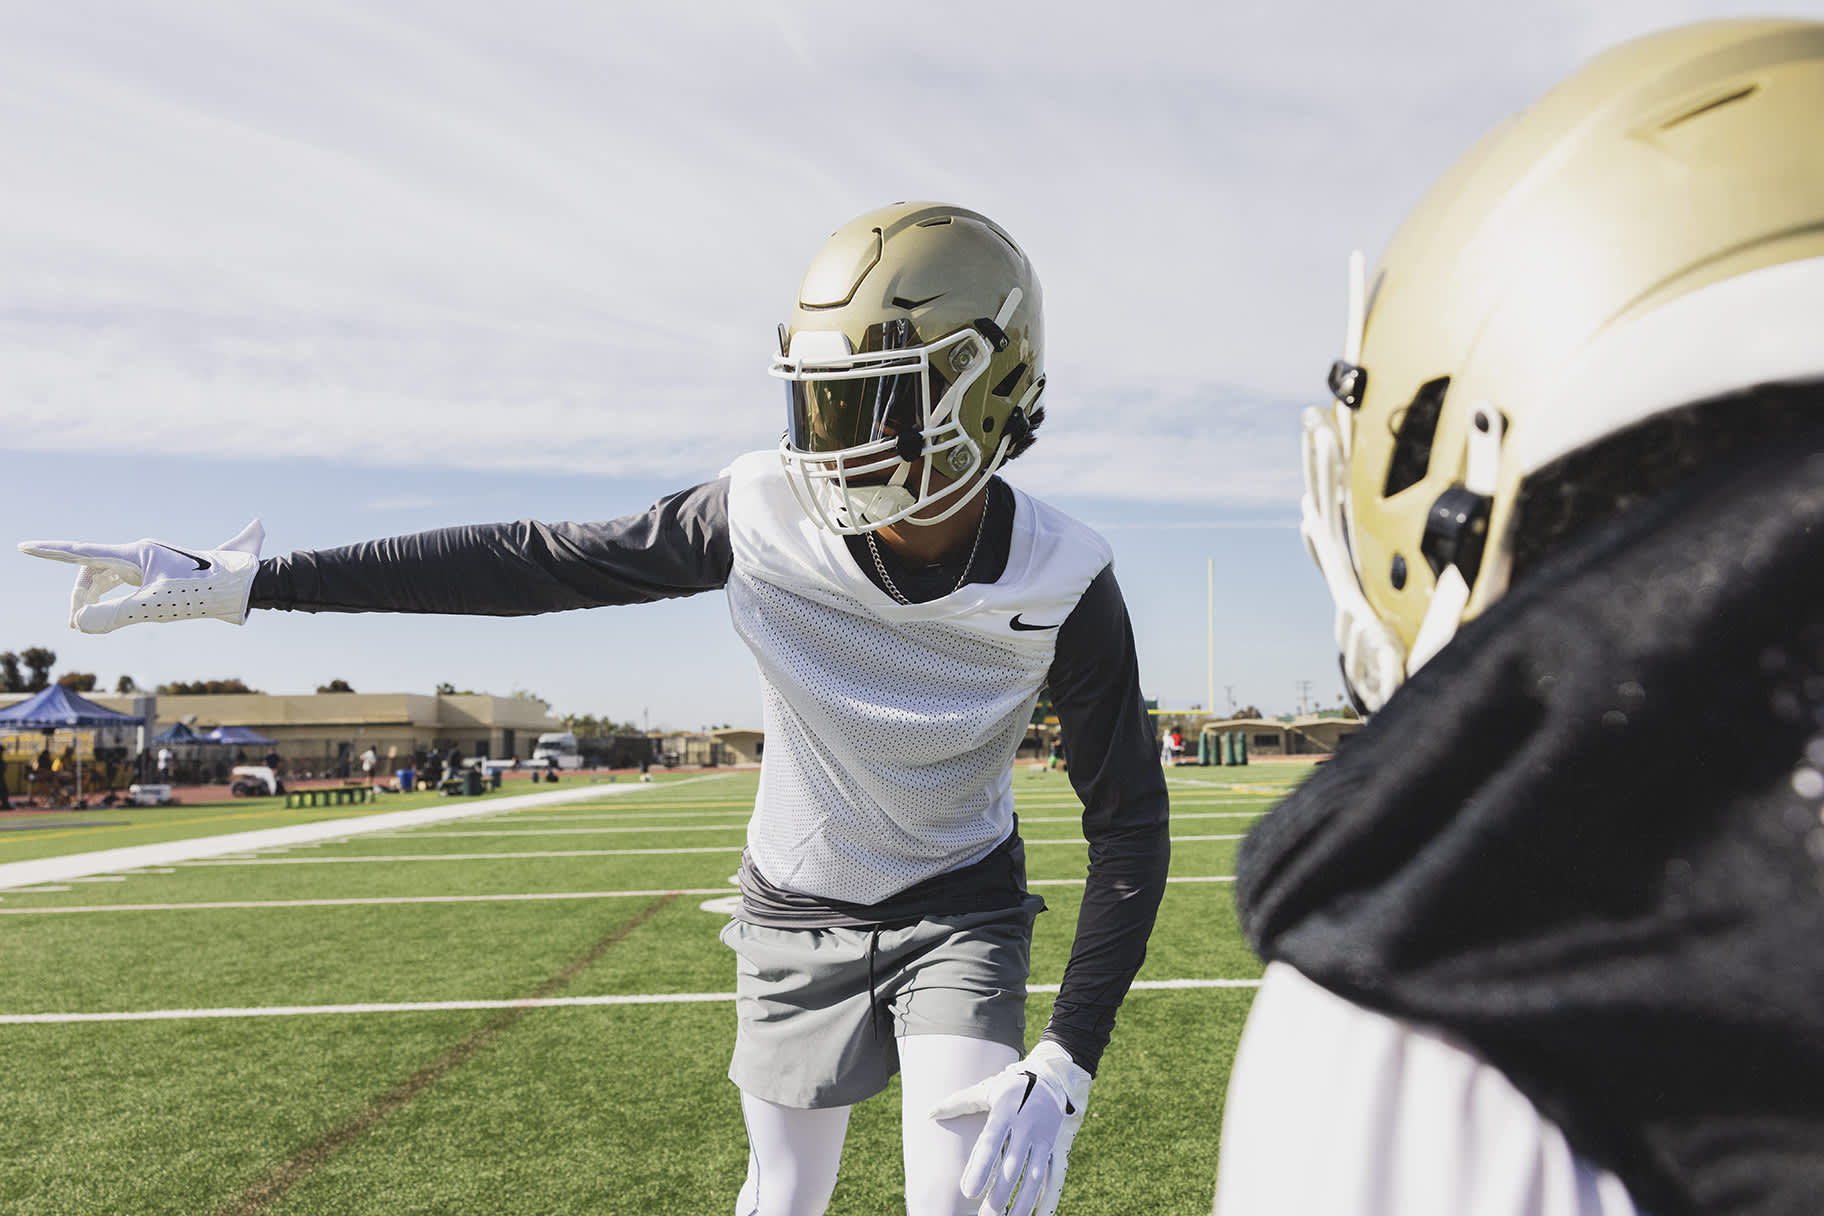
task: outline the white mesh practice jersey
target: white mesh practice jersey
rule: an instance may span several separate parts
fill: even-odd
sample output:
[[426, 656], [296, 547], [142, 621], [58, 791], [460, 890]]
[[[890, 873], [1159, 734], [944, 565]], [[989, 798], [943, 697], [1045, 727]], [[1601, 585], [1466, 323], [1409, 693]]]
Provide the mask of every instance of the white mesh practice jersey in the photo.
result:
[[1012, 828], [1011, 764], [1054, 656], [1057, 629], [1110, 559], [1110, 549], [1096, 532], [1017, 490], [1011, 549], [1001, 580], [919, 604], [899, 604], [859, 571], [843, 540], [809, 521], [791, 493], [776, 452], [744, 455], [729, 468], [728, 514], [734, 561], [726, 589], [734, 627], [755, 655], [762, 678], [766, 748], [748, 842], [749, 862], [774, 886], [817, 898], [873, 905], [921, 881], [982, 859]]

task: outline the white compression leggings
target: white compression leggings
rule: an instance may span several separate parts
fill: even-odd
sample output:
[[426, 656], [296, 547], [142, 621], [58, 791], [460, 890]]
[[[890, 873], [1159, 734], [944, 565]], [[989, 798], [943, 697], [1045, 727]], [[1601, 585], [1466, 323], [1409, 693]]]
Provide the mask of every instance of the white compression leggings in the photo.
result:
[[[901, 1062], [903, 1151], [908, 1216], [966, 1216], [977, 1209], [959, 1193], [958, 1180], [986, 1115], [968, 1115], [939, 1122], [926, 1117], [930, 1108], [954, 1092], [996, 1074], [1020, 1058], [1017, 1051], [1001, 1044], [954, 1035], [911, 1035], [897, 1040]], [[821, 1216], [834, 1189], [850, 1107], [804, 1110], [784, 1107], [743, 1093], [742, 1102], [750, 1147], [748, 1173], [735, 1208], [737, 1216]]]

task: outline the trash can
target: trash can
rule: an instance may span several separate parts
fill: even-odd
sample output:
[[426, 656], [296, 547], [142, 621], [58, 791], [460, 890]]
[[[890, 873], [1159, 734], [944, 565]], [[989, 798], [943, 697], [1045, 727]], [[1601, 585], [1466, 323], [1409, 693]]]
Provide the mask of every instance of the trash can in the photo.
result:
[[478, 796], [483, 792], [482, 775], [478, 768], [470, 768], [463, 771], [462, 776], [462, 791], [465, 796]]
[[400, 792], [408, 793], [413, 791], [415, 786], [415, 769], [401, 769], [396, 771], [396, 778]]

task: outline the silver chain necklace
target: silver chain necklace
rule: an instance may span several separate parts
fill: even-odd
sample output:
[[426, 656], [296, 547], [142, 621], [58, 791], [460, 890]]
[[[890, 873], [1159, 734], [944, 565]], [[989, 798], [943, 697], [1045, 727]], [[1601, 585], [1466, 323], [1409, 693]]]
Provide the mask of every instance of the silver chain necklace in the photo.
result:
[[[865, 534], [865, 540], [875, 567], [884, 587], [895, 600], [903, 605], [909, 605], [913, 602], [901, 592], [888, 573], [879, 550], [874, 532], [870, 531]], [[984, 497], [983, 508], [969, 556], [950, 594], [960, 590], [967, 580], [979, 551], [992, 496], [991, 492]]]

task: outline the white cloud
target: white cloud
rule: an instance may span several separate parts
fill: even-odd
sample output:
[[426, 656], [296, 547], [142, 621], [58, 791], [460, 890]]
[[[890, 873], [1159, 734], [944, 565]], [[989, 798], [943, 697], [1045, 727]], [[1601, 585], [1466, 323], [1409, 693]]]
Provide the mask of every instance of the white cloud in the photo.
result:
[[[319, 3], [249, 7], [195, 1], [147, 7], [68, 3], [15, 15], [0, 59], [10, 90], [0, 135], [10, 158], [0, 224], [0, 428], [15, 446], [47, 452], [119, 447], [231, 456], [278, 452], [370, 463], [660, 474], [700, 472], [705, 455], [772, 441], [778, 410], [761, 362], [803, 262], [825, 233], [853, 213], [895, 196], [951, 197], [998, 216], [1028, 245], [1047, 287], [1057, 419], [1026, 467], [1029, 480], [1094, 493], [1188, 502], [1286, 500], [1296, 479], [1295, 404], [1314, 396], [1341, 329], [1343, 254], [1382, 242], [1424, 183], [1486, 127], [1600, 45], [1674, 19], [1742, 11], [1734, 1], [1503, 6], [1412, 0], [1369, 8], [1308, 0], [1263, 7], [1178, 3], [923, 6], [918, 12], [826, 2], [652, 6]], [[1145, 395], [1160, 381], [1198, 384], [1157, 415]]]

